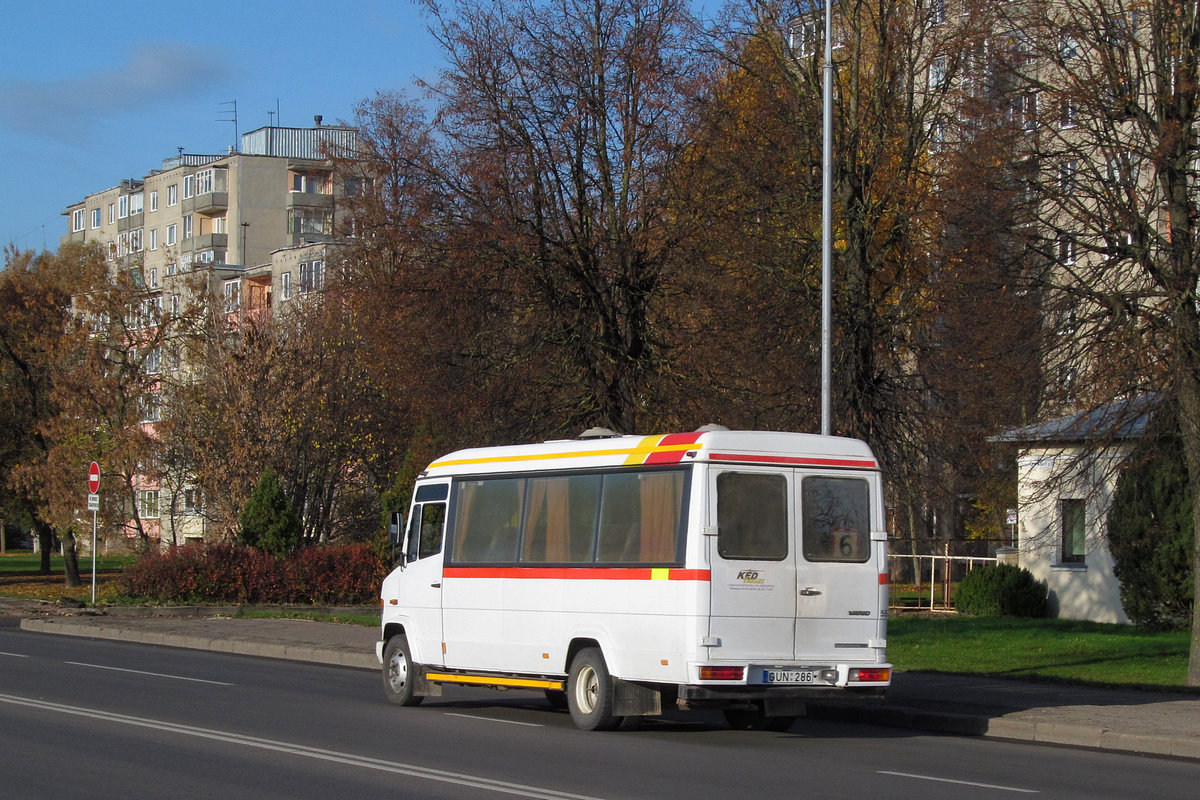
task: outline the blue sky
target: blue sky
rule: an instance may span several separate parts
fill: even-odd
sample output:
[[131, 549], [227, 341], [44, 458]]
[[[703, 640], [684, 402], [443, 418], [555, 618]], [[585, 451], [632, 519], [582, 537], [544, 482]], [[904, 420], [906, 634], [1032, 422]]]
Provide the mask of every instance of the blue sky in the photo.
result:
[[408, 0], [207, 0], [201, 4], [121, 0], [112, 4], [73, 0], [0, 0], [4, 16], [4, 43], [0, 50], [0, 140], [6, 179], [0, 195], [0, 247], [12, 243], [23, 249], [55, 249], [67, 226], [61, 211], [86, 195], [115, 186], [124, 178], [141, 178], [182, 147], [189, 153], [224, 153], [235, 140], [228, 101], [236, 100], [240, 134], [272, 123], [270, 112], [279, 111], [275, 124], [308, 127], [317, 113], [328, 123], [352, 120], [355, 105], [380, 90], [410, 90], [415, 78], [435, 79], [441, 55], [417, 8]]

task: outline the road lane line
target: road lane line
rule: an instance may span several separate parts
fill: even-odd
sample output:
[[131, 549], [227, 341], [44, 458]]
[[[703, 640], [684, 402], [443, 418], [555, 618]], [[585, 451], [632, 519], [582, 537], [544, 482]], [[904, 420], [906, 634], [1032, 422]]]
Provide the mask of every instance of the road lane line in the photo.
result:
[[237, 684], [232, 683], [195, 678], [191, 677], [144, 671], [82, 662], [67, 661], [66, 664], [91, 668], [122, 672], [155, 677], [225, 686], [233, 686]]
[[0, 694], [0, 703], [20, 706], [205, 739], [391, 773], [400, 774], [431, 781], [544, 800], [601, 800], [593, 796], [582, 795], [455, 772], [441, 770], [268, 739], [243, 735], [234, 732], [202, 728], [116, 713], [5, 694]]
[[1000, 785], [958, 780], [933, 776], [922, 775], [899, 772], [879, 770], [878, 774], [902, 777], [913, 779], [961, 785], [1021, 793], [1040, 793], [1040, 790], [1029, 789]]
[[20, 658], [29, 658], [30, 656], [26, 654], [20, 654], [8, 652], [0, 651], [0, 656], [6, 656]]
[[500, 723], [512, 725], [532, 727], [544, 727], [544, 725], [539, 723], [531, 723], [469, 714], [448, 712], [443, 715], [474, 720]]

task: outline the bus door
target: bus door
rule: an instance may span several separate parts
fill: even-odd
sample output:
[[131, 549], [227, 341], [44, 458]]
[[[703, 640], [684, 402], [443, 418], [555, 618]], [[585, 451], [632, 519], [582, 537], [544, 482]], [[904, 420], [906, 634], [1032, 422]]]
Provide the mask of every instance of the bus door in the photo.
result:
[[443, 664], [442, 638], [443, 634], [442, 603], [443, 559], [442, 555], [447, 515], [448, 483], [420, 484], [416, 490], [404, 546], [405, 562], [402, 578], [398, 585], [398, 606], [407, 613], [410, 623], [408, 630], [409, 642], [414, 651], [414, 659], [422, 664], [439, 666]]
[[720, 646], [710, 650], [710, 658], [765, 661], [793, 659], [797, 609], [796, 556], [792, 541], [793, 471], [774, 468], [739, 467], [735, 469], [715, 469], [710, 472], [708, 511], [710, 526], [715, 522], [716, 535], [708, 537], [710, 571], [710, 639], [719, 640]]
[[872, 541], [871, 480], [868, 476], [810, 475], [791, 469], [741, 467], [710, 472], [709, 518], [716, 521], [716, 537], [710, 537], [711, 599], [710, 636], [720, 639], [721, 647], [710, 651], [713, 659], [784, 660], [824, 662], [873, 660], [876, 652], [870, 647], [880, 635], [878, 547]]
[[877, 652], [873, 647], [881, 636], [879, 574], [887, 570], [881, 563], [883, 544], [873, 541], [872, 529], [882, 529], [882, 519], [873, 519], [871, 497], [879, 489], [874, 476], [845, 474], [797, 474], [795, 485], [798, 536], [796, 580], [798, 605], [795, 624], [796, 656], [797, 660], [837, 661], [874, 661]]

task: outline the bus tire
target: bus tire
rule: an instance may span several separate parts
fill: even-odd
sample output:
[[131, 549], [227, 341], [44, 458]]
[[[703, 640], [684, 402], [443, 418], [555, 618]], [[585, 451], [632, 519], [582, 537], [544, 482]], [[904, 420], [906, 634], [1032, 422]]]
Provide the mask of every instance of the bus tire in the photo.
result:
[[415, 693], [416, 680], [419, 670], [413, 659], [405, 636], [397, 635], [389, 639], [384, 651], [382, 678], [385, 696], [390, 703], [402, 706], [414, 706], [421, 703], [424, 697]]
[[757, 704], [753, 709], [739, 708], [724, 709], [723, 713], [728, 724], [735, 730], [746, 730], [784, 732], [793, 726], [796, 716], [767, 716], [761, 704]]
[[623, 718], [613, 715], [614, 685], [602, 655], [597, 648], [585, 648], [577, 653], [571, 664], [568, 680], [567, 700], [571, 717], [577, 727], [584, 730], [611, 730], [619, 725]]

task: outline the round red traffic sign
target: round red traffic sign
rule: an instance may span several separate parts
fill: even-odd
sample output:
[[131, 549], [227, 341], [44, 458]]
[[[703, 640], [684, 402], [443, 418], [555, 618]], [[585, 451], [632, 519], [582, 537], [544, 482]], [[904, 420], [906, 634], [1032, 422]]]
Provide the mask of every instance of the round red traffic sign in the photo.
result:
[[88, 485], [90, 493], [94, 494], [98, 492], [100, 481], [100, 469], [98, 463], [93, 461], [90, 465], [88, 475]]

